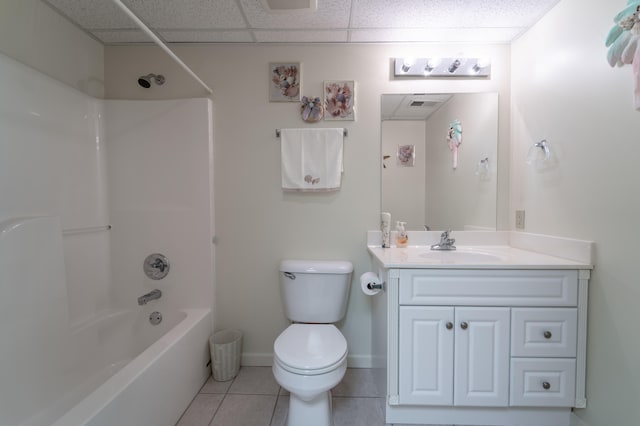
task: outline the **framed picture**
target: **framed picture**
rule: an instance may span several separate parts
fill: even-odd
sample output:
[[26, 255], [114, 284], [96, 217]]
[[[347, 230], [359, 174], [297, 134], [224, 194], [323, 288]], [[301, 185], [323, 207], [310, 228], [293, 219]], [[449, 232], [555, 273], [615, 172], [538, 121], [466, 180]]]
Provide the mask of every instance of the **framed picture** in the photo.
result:
[[413, 167], [415, 160], [415, 145], [398, 145], [397, 154], [397, 165], [405, 167]]
[[324, 81], [324, 108], [325, 112], [324, 117], [325, 120], [355, 120], [354, 104], [355, 102], [355, 86], [354, 81]]
[[269, 64], [269, 102], [299, 102], [301, 98], [301, 71], [299, 62], [278, 62]]

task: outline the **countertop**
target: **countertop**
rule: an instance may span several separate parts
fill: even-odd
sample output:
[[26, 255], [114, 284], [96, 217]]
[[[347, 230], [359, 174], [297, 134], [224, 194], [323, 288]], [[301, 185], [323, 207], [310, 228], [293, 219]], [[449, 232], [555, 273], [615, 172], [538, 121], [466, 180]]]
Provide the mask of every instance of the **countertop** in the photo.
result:
[[382, 248], [378, 246], [368, 246], [369, 253], [385, 268], [464, 269], [592, 269], [593, 265], [589, 263], [517, 248], [506, 245], [491, 245], [457, 246], [457, 251], [433, 251], [426, 245], [416, 245], [403, 248], [392, 247], [388, 248]]

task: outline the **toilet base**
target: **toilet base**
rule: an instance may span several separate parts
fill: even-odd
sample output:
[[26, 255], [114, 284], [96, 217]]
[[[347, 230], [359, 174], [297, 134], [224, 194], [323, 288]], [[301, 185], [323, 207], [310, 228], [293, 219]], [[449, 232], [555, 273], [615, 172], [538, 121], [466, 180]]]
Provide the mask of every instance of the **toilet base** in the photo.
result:
[[289, 407], [286, 426], [329, 426], [333, 425], [331, 391], [325, 391], [308, 401], [303, 400], [297, 397], [293, 394], [290, 394]]

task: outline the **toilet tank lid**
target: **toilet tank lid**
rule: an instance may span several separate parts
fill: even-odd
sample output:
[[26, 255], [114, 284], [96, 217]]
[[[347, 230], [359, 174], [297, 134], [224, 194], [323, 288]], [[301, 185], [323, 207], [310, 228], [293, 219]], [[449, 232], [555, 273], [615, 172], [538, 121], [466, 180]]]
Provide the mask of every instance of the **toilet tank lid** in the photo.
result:
[[283, 260], [280, 264], [280, 272], [314, 273], [335, 274], [345, 274], [350, 273], [354, 270], [351, 262], [347, 261], [307, 260]]

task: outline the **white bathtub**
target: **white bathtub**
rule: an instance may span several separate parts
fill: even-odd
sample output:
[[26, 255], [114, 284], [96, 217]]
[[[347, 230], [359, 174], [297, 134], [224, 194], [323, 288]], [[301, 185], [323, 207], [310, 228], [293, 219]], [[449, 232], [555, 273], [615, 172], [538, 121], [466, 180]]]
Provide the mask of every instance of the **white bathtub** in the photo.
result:
[[[100, 358], [102, 366], [81, 385], [57, 402], [58, 407], [67, 406], [75, 399], [83, 398], [52, 425], [65, 426], [98, 425], [174, 426], [182, 413], [208, 377], [210, 371], [207, 365], [209, 359], [208, 338], [211, 333], [211, 314], [209, 309], [194, 309], [171, 313], [163, 313], [163, 322], [157, 326], [151, 325], [147, 319], [150, 309], [146, 307], [137, 312], [120, 312], [103, 317], [100, 321], [85, 325], [74, 332], [77, 341], [82, 345], [89, 345], [97, 337], [104, 344], [100, 347], [86, 348]], [[83, 371], [91, 357], [87, 360], [80, 360], [79, 369]]]

